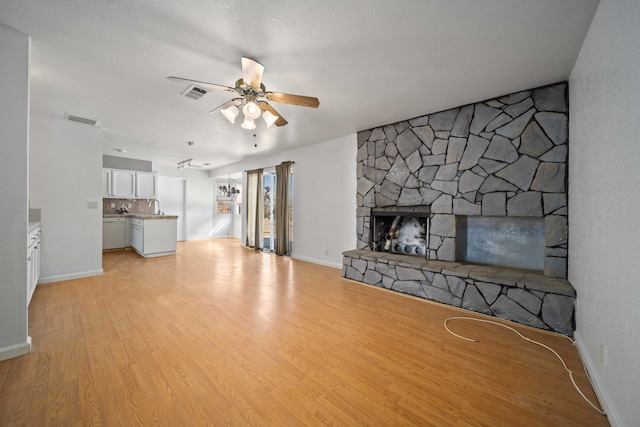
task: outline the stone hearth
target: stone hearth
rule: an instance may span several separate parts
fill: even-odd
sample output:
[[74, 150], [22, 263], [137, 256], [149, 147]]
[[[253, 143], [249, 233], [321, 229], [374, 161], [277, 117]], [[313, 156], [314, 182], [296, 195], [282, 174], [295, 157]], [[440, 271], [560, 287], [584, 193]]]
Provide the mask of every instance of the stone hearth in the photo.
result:
[[[344, 277], [468, 309], [567, 334], [572, 334], [574, 290], [566, 280], [568, 247], [567, 165], [568, 153], [568, 111], [566, 83], [558, 83], [375, 128], [358, 133], [357, 171], [357, 250], [344, 253]], [[372, 232], [372, 209], [427, 207], [429, 214], [426, 257], [407, 260], [386, 257], [412, 257], [381, 252]], [[523, 239], [534, 238], [530, 246], [525, 239], [516, 265], [523, 264], [540, 271], [514, 270], [507, 265], [465, 266], [460, 260], [467, 256], [475, 263], [484, 264], [500, 263], [502, 258], [489, 253], [483, 260], [483, 244], [489, 249], [500, 244], [499, 239], [490, 239], [490, 231], [475, 230], [489, 223], [493, 233], [514, 223], [525, 223], [524, 232], [516, 234]], [[555, 292], [543, 287], [550, 284], [562, 290]], [[480, 241], [461, 240], [480, 235]], [[510, 255], [513, 250], [508, 246], [501, 251]], [[529, 232], [527, 224], [535, 224], [536, 229]], [[449, 262], [445, 267], [433, 262]], [[485, 222], [474, 218], [492, 218]]]
[[509, 320], [534, 327], [553, 331], [572, 336], [574, 328], [574, 305], [575, 291], [566, 279], [548, 278], [539, 273], [531, 271], [430, 260], [424, 258], [362, 250], [351, 250], [343, 253], [343, 277], [353, 280], [449, 305]]

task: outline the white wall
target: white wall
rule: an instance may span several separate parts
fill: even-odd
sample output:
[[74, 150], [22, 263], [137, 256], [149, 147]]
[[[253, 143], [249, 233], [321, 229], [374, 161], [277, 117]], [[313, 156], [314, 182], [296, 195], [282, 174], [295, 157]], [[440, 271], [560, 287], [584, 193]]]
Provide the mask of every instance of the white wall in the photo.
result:
[[[214, 203], [212, 215], [213, 226], [212, 230], [211, 237], [219, 238], [234, 237], [234, 226], [237, 215], [226, 213], [216, 213], [216, 202], [214, 199]], [[213, 196], [215, 200], [215, 192], [212, 196]]]
[[212, 171], [210, 176], [218, 176], [241, 171], [272, 166], [288, 160], [294, 161], [293, 170], [293, 243], [292, 257], [338, 268], [342, 268], [342, 251], [356, 248], [356, 162], [357, 142], [356, 133], [344, 137], [261, 158], [232, 165]]
[[[569, 228], [569, 279], [577, 291], [577, 343], [613, 426], [637, 426], [640, 419], [640, 320], [640, 196], [640, 41], [640, 3], [636, 0], [602, 0], [569, 80], [570, 97]], [[602, 346], [606, 346], [606, 361], [602, 361]]]
[[179, 170], [175, 167], [163, 165], [154, 165], [153, 169], [163, 176], [183, 177], [187, 179], [187, 187], [186, 196], [187, 200], [186, 227], [186, 240], [201, 240], [211, 238], [213, 229], [212, 214], [214, 208], [213, 201], [213, 183], [207, 171], [187, 168]]
[[[102, 129], [61, 119], [54, 119], [32, 116], [30, 128], [30, 182], [29, 186], [31, 207], [41, 209], [42, 230], [41, 247], [41, 274], [39, 283], [44, 283], [102, 274], [102, 198], [101, 185], [102, 155]], [[97, 202], [97, 209], [89, 209], [88, 202]]]
[[27, 295], [27, 235], [28, 213], [28, 140], [29, 114], [29, 39], [26, 35], [19, 33], [0, 24], [0, 194], [0, 282], [0, 360], [28, 353], [30, 349], [28, 334]]

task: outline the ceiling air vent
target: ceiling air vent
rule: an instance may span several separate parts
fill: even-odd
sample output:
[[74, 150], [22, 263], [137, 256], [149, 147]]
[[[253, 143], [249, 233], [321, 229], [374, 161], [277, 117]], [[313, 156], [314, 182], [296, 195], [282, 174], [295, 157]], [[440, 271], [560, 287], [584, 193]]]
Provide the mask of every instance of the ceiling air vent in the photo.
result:
[[101, 125], [101, 121], [93, 119], [86, 118], [65, 113], [64, 118], [70, 121], [77, 122], [93, 126], [99, 126]]
[[194, 85], [191, 85], [181, 94], [192, 99], [197, 100], [201, 98], [203, 96], [208, 93], [208, 90], [202, 88]]

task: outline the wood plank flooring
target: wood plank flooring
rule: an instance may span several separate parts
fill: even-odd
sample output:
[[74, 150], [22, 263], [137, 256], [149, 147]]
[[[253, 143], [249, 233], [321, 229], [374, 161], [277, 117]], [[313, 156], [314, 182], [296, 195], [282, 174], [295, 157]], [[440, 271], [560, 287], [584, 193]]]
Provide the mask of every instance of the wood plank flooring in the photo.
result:
[[[589, 406], [574, 389], [559, 360], [544, 349], [521, 340], [514, 333], [496, 326], [474, 322], [450, 321], [451, 330], [480, 340], [472, 343], [452, 336], [442, 326], [446, 317], [478, 315], [342, 279], [339, 270], [241, 248], [237, 239], [179, 243], [177, 256], [144, 259], [132, 251], [104, 253], [104, 276], [37, 286], [29, 311], [29, 332], [34, 343], [30, 355], [0, 362], [0, 426], [188, 426], [202, 425], [223, 426], [408, 425], [431, 426], [607, 426], [607, 419]], [[575, 348], [568, 339], [517, 325], [523, 334], [553, 347], [563, 356], [588, 398], [595, 400]]]

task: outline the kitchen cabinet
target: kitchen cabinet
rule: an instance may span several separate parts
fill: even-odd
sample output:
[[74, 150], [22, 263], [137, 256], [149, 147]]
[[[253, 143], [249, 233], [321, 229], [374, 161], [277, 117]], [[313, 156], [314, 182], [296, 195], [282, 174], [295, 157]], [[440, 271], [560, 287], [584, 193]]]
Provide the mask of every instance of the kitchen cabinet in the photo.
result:
[[112, 192], [111, 189], [111, 178], [112, 174], [110, 169], [103, 169], [102, 172], [102, 197], [105, 198], [111, 197]]
[[131, 245], [137, 253], [144, 254], [144, 238], [143, 240], [144, 232], [143, 228], [144, 224], [144, 221], [140, 219], [131, 218]]
[[111, 197], [118, 198], [127, 198], [131, 199], [135, 197], [136, 171], [116, 170], [111, 170]]
[[139, 172], [127, 170], [109, 169], [102, 169], [102, 198], [120, 198], [133, 199], [137, 198], [144, 199], [157, 199], [158, 187], [158, 175], [154, 172]]
[[136, 172], [136, 192], [135, 196], [139, 198], [157, 199], [158, 183], [158, 177], [156, 173], [142, 172]]
[[125, 247], [132, 247], [132, 231], [131, 218], [127, 217], [126, 216], [125, 227]]
[[28, 291], [27, 296], [27, 304], [29, 304], [40, 276], [40, 248], [41, 242], [40, 238], [41, 234], [41, 227], [38, 225], [30, 231], [27, 237], [27, 287]]
[[141, 255], [146, 258], [175, 254], [177, 243], [177, 217], [165, 218], [143, 219], [131, 218], [132, 236], [132, 247]]

